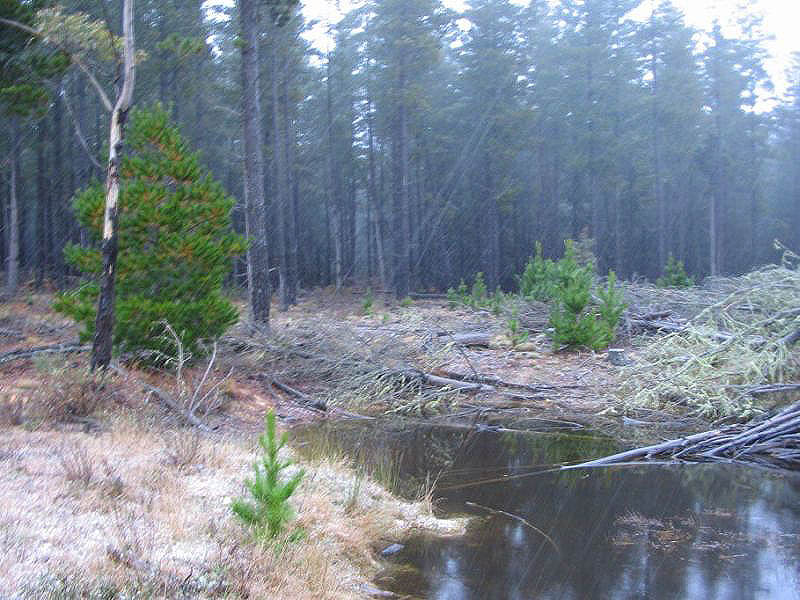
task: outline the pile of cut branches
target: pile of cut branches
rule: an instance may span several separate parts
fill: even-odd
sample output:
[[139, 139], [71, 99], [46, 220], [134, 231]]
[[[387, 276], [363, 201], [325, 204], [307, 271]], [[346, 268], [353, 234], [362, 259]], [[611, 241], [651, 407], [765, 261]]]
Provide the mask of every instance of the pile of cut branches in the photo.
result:
[[447, 404], [466, 391], [484, 391], [477, 384], [440, 380], [429, 374], [441, 358], [442, 354], [451, 351], [450, 345], [442, 343], [434, 333], [427, 335], [412, 335], [413, 322], [391, 327], [359, 327], [347, 322], [335, 323], [319, 319], [313, 328], [303, 327], [285, 328], [278, 334], [228, 337], [225, 341], [253, 365], [257, 365], [263, 379], [285, 391], [289, 387], [284, 382], [303, 388], [289, 393], [297, 398], [317, 406], [337, 405], [358, 408], [379, 408], [396, 412], [422, 414], [438, 413]]
[[678, 460], [694, 462], [723, 461], [754, 463], [772, 467], [800, 469], [800, 401], [790, 406], [771, 418], [749, 425], [734, 425], [697, 434], [684, 438], [628, 451], [567, 468], [597, 467], [646, 460]]
[[[702, 287], [680, 290], [659, 291], [663, 298], [667, 296], [673, 307], [682, 306], [685, 313], [697, 311], [691, 318], [675, 317], [667, 320], [663, 312], [650, 328], [667, 334], [649, 340], [638, 353], [634, 364], [625, 368], [622, 374], [625, 383], [620, 390], [621, 398], [634, 406], [665, 407], [686, 407], [691, 412], [705, 418], [732, 416], [747, 418], [765, 412], [757, 399], [765, 394], [794, 391], [793, 382], [800, 380], [800, 355], [797, 351], [797, 343], [800, 339], [800, 269], [790, 260], [799, 258], [789, 253], [783, 265], [767, 267], [737, 278], [714, 278]], [[649, 305], [651, 312], [665, 307], [654, 302]], [[637, 293], [642, 298], [646, 295], [640, 288]], [[640, 301], [640, 310], [646, 310], [644, 303]]]

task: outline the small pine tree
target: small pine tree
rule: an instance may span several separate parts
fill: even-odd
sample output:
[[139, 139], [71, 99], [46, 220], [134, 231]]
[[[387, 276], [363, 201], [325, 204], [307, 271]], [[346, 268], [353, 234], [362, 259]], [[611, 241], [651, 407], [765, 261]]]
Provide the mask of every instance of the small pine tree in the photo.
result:
[[689, 277], [686, 272], [684, 266], [683, 261], [677, 261], [671, 253], [664, 268], [664, 275], [656, 280], [656, 286], [664, 288], [670, 287], [677, 288], [685, 288], [693, 286], [694, 282], [693, 278]]
[[260, 462], [254, 463], [254, 479], [246, 480], [245, 484], [254, 502], [238, 499], [232, 503], [231, 508], [235, 515], [247, 525], [253, 527], [258, 537], [274, 538], [280, 534], [284, 527], [293, 517], [293, 511], [288, 501], [305, 475], [302, 469], [285, 482], [281, 481], [281, 473], [293, 463], [289, 460], [281, 461], [279, 457], [280, 450], [285, 447], [288, 437], [285, 432], [278, 438], [276, 430], [275, 415], [271, 409], [265, 418], [265, 431], [259, 438], [259, 443], [264, 453]]
[[482, 272], [478, 272], [475, 276], [474, 282], [471, 291], [470, 303], [473, 308], [478, 308], [484, 306], [486, 303], [488, 295], [488, 290], [484, 280], [484, 276]]
[[[218, 337], [239, 318], [236, 309], [222, 294], [223, 281], [230, 268], [232, 258], [244, 252], [245, 240], [232, 231], [230, 214], [235, 202], [200, 164], [198, 155], [191, 152], [176, 127], [172, 126], [164, 109], [157, 106], [151, 110], [138, 110], [133, 113], [128, 141], [130, 153], [124, 156], [121, 164], [122, 188], [119, 203], [119, 249], [116, 279], [116, 319], [114, 335], [115, 347], [125, 351], [145, 350], [169, 354], [174, 351], [172, 341], [162, 337], [163, 321], [168, 322], [178, 334], [188, 352], [198, 353], [200, 340]], [[93, 337], [101, 267], [101, 255], [98, 248], [70, 245], [65, 250], [67, 261], [92, 279], [76, 290], [60, 295], [55, 304], [56, 309], [83, 324], [82, 340]], [[101, 237], [104, 206], [104, 189], [96, 182], [74, 198], [74, 209], [80, 222], [97, 241]]]
[[556, 286], [556, 265], [552, 260], [543, 258], [543, 248], [541, 242], [536, 242], [535, 253], [528, 261], [522, 275], [517, 277], [521, 296], [547, 302], [553, 298]]

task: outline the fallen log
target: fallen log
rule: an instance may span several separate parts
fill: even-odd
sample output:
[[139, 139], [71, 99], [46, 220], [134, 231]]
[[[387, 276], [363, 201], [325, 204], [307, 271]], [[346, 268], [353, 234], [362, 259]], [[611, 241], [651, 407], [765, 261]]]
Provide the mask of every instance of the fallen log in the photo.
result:
[[799, 329], [785, 336], [779, 340], [779, 343], [785, 346], [790, 347], [797, 343], [800, 339], [800, 329]]
[[28, 348], [19, 349], [0, 354], [0, 364], [17, 360], [25, 359], [44, 354], [61, 354], [78, 353], [90, 350], [92, 346], [73, 343], [67, 344], [58, 344]]
[[490, 334], [485, 332], [468, 332], [455, 334], [451, 334], [446, 332], [440, 332], [438, 337], [448, 336], [450, 340], [456, 344], [463, 346], [474, 346], [489, 347], [491, 339]]
[[412, 292], [407, 295], [411, 298], [415, 300], [419, 299], [426, 300], [424, 299], [433, 300], [445, 300], [448, 298], [447, 294], [439, 293], [430, 293]]
[[634, 449], [575, 465], [563, 466], [563, 470], [595, 467], [651, 460], [665, 460], [695, 462], [712, 461], [727, 461], [750, 462], [793, 469], [800, 469], [800, 401], [770, 418], [754, 424], [729, 426], [654, 445]]
[[490, 392], [496, 391], [493, 386], [480, 383], [475, 383], [456, 380], [425, 373], [420, 373], [420, 377], [426, 382], [432, 385], [443, 387], [447, 386], [453, 389], [457, 389], [465, 391]]
[[550, 392], [562, 390], [573, 390], [586, 389], [588, 386], [580, 384], [567, 384], [559, 385], [546, 383], [530, 384], [507, 381], [496, 376], [477, 373], [478, 374], [466, 374], [444, 369], [437, 369], [436, 374], [452, 379], [469, 382], [481, 383], [496, 387], [502, 387], [525, 390], [536, 393]]
[[324, 412], [328, 409], [327, 405], [324, 401], [315, 399], [307, 394], [269, 377], [271, 385], [288, 394], [295, 399], [308, 406], [316, 410]]

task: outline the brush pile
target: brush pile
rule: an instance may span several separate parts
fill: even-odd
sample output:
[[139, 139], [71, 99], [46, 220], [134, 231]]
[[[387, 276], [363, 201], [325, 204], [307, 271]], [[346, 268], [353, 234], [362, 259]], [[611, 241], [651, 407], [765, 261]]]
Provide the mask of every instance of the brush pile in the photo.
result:
[[694, 462], [720, 461], [753, 463], [765, 466], [800, 470], [800, 401], [788, 407], [771, 418], [749, 425], [734, 425], [651, 446], [636, 449], [567, 468], [595, 467], [626, 463], [642, 460], [678, 460]]
[[629, 285], [626, 291], [631, 307], [628, 319], [631, 330], [659, 332], [666, 335], [644, 338], [645, 343], [634, 355], [635, 363], [623, 369], [620, 393], [626, 403], [638, 406], [679, 409], [707, 418], [733, 417], [749, 418], [766, 412], [758, 398], [768, 395], [796, 393], [800, 376], [800, 354], [796, 343], [800, 340], [800, 257], [786, 250], [783, 265], [766, 267], [736, 278], [712, 278], [702, 286], [678, 290]]

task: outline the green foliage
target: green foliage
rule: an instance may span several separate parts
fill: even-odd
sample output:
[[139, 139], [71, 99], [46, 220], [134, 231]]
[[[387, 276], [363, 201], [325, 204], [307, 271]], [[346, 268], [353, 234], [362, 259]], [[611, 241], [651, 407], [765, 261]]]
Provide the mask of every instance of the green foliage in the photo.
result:
[[[70, 65], [70, 58], [62, 51], [53, 52], [51, 48], [44, 47], [40, 38], [32, 37], [30, 33], [6, 24], [0, 24], [0, 107], [4, 113], [18, 117], [30, 116], [41, 117], [47, 112], [49, 96], [47, 84], [51, 81], [59, 78]], [[35, 29], [37, 25], [37, 13], [46, 3], [42, 0], [32, 0], [26, 2], [0, 1], [0, 17], [14, 21]]]
[[512, 345], [514, 347], [527, 342], [529, 337], [529, 333], [523, 330], [518, 319], [518, 312], [515, 308], [507, 323], [508, 335]]
[[370, 286], [366, 292], [366, 294], [361, 306], [363, 314], [368, 315], [372, 315], [373, 311], [374, 299], [373, 293]]
[[496, 316], [500, 316], [502, 309], [504, 303], [506, 299], [505, 295], [502, 290], [499, 286], [497, 286], [495, 292], [489, 299], [489, 304], [492, 314]]
[[295, 491], [304, 476], [305, 471], [301, 470], [284, 482], [281, 477], [282, 472], [293, 463], [289, 460], [281, 461], [278, 455], [281, 449], [285, 447], [288, 438], [285, 432], [279, 438], [276, 431], [275, 414], [271, 409], [265, 418], [265, 431], [259, 438], [259, 443], [264, 453], [260, 462], [254, 463], [254, 480], [247, 479], [245, 484], [253, 500], [235, 499], [231, 506], [233, 513], [246, 524], [254, 529], [257, 537], [272, 539], [279, 535], [286, 525], [293, 517], [293, 511], [289, 503], [289, 499]]
[[531, 298], [540, 301], [548, 301], [553, 298], [557, 284], [557, 269], [553, 260], [543, 258], [543, 251], [541, 242], [536, 242], [536, 250], [534, 256], [530, 257], [521, 276], [517, 276], [520, 295], [526, 298]]
[[467, 285], [462, 278], [458, 287], [456, 288], [449, 288], [447, 292], [447, 298], [451, 309], [455, 308], [458, 304], [468, 305], [469, 291]]
[[[172, 341], [162, 336], [163, 322], [168, 322], [179, 335], [189, 353], [198, 353], [201, 339], [217, 338], [239, 318], [235, 306], [222, 295], [222, 285], [233, 258], [246, 250], [243, 238], [232, 232], [230, 215], [234, 202], [200, 165], [197, 155], [190, 152], [178, 129], [168, 123], [168, 115], [161, 107], [134, 112], [129, 133], [129, 150], [121, 163], [122, 185], [119, 208], [119, 252], [117, 260], [115, 346], [124, 351], [142, 350], [165, 354], [173, 352]], [[68, 263], [92, 278], [78, 289], [59, 295], [54, 308], [84, 325], [80, 339], [87, 340], [93, 336], [99, 287], [97, 282], [102, 270], [100, 249], [96, 248], [71, 245], [64, 250]], [[94, 183], [74, 199], [74, 209], [80, 222], [97, 241], [101, 237], [104, 206], [104, 187]]]
[[470, 300], [473, 307], [480, 307], [485, 305], [488, 297], [488, 291], [484, 280], [484, 276], [482, 272], [478, 272], [475, 277], [471, 290]]
[[570, 267], [564, 266], [563, 279], [560, 285], [555, 289], [555, 299], [550, 316], [550, 325], [554, 328], [553, 339], [556, 346], [581, 347], [589, 347], [596, 349], [603, 344], [604, 340], [603, 332], [599, 329], [597, 320], [594, 315], [586, 310], [591, 296], [592, 280], [591, 274], [587, 269], [579, 267], [574, 261], [569, 261]]
[[612, 269], [609, 273], [606, 287], [598, 288], [596, 293], [600, 301], [598, 309], [600, 321], [610, 329], [611, 338], [609, 342], [613, 341], [617, 326], [622, 315], [627, 307], [622, 291], [616, 286], [616, 274]]
[[413, 303], [413, 299], [409, 296], [405, 296], [400, 302], [400, 306], [404, 308], [412, 307]]
[[664, 268], [664, 275], [656, 280], [657, 287], [666, 288], [670, 287], [675, 288], [686, 288], [691, 287], [695, 284], [693, 278], [689, 277], [686, 272], [684, 266], [683, 261], [677, 261], [671, 253]]
[[469, 288], [462, 278], [458, 288], [449, 288], [447, 292], [447, 297], [450, 308], [454, 308], [458, 305], [466, 306], [476, 309], [486, 308], [490, 309], [495, 316], [499, 316], [506, 298], [499, 286], [496, 289], [494, 294], [489, 294], [482, 271], [475, 274], [474, 282]]
[[593, 275], [590, 267], [579, 265], [572, 249], [571, 244], [567, 243], [565, 256], [558, 264], [558, 278], [559, 284], [555, 291], [555, 299], [550, 316], [550, 325], [554, 329], [553, 340], [557, 347], [587, 347], [597, 351], [606, 348], [614, 339], [618, 322], [626, 306], [622, 298], [622, 293], [617, 289], [615, 272], [610, 271], [607, 287], [596, 292], [601, 302], [596, 309], [590, 305], [593, 283]]

